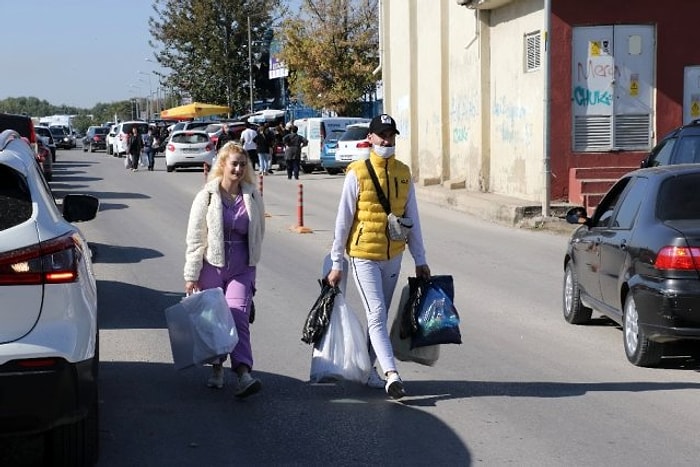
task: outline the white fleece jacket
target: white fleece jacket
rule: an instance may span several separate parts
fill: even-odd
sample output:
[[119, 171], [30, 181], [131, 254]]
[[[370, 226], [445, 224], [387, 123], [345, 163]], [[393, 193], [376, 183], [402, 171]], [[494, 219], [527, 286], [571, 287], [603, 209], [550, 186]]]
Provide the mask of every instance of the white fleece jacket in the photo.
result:
[[[220, 185], [220, 178], [206, 183], [202, 190], [195, 196], [190, 212], [186, 237], [186, 248], [184, 272], [184, 281], [198, 281], [204, 258], [212, 265], [218, 267], [223, 267], [225, 262], [224, 234], [223, 229], [223, 205], [219, 189]], [[262, 197], [253, 184], [241, 183], [241, 189], [246, 210], [250, 219], [248, 231], [249, 257], [249, 266], [255, 266], [260, 259], [262, 242], [265, 228], [264, 207]]]

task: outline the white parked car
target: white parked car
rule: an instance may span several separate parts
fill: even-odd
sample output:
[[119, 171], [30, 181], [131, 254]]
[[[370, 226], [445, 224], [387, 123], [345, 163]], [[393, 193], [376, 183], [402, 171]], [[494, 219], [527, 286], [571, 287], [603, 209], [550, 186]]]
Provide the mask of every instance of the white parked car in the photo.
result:
[[173, 172], [176, 168], [195, 167], [199, 167], [203, 168], [205, 163], [211, 166], [216, 153], [215, 145], [211, 140], [208, 133], [202, 129], [194, 130], [176, 131], [171, 134], [165, 149], [166, 168], [167, 172]]
[[119, 123], [115, 127], [108, 135], [108, 139], [113, 132], [112, 141], [112, 149], [113, 155], [120, 156], [126, 154], [128, 149], [127, 144], [128, 138], [131, 133], [134, 126], [138, 127], [138, 134], [143, 136], [147, 134], [149, 126], [145, 121], [128, 121]]
[[337, 144], [337, 148], [335, 152], [335, 159], [339, 162], [349, 163], [355, 160], [364, 159], [369, 157], [371, 146], [367, 138], [369, 131], [369, 123], [362, 123], [358, 124], [352, 124], [347, 126], [345, 131], [338, 140]]
[[36, 161], [32, 148], [11, 129], [0, 133], [0, 271], [0, 436], [43, 433], [44, 465], [91, 465], [96, 462], [98, 445], [98, 342], [96, 282], [87, 241], [73, 222], [92, 220], [99, 210], [99, 201], [93, 196], [73, 194], [66, 195], [58, 207]]
[[109, 131], [106, 137], [106, 150], [108, 155], [112, 155], [117, 156], [114, 152], [114, 148], [115, 140], [116, 136], [117, 124], [114, 124], [109, 127]]

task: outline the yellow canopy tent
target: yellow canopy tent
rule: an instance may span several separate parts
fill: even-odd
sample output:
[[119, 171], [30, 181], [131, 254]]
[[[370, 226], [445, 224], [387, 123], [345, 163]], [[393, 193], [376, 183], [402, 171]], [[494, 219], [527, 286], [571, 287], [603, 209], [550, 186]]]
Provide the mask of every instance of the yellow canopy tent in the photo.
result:
[[186, 119], [221, 114], [228, 114], [231, 110], [226, 106], [194, 102], [192, 103], [172, 108], [161, 111], [161, 118], [168, 119]]

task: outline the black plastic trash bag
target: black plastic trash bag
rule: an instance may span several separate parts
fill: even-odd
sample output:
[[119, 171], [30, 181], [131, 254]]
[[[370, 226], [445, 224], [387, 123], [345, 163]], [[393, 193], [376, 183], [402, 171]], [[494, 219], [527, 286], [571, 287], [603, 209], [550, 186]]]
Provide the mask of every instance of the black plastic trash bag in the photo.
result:
[[319, 342], [323, 336], [329, 323], [333, 309], [335, 296], [339, 293], [339, 289], [328, 284], [326, 280], [318, 280], [321, 287], [321, 293], [313, 305], [309, 312], [303, 328], [301, 340], [308, 344], [315, 344]]

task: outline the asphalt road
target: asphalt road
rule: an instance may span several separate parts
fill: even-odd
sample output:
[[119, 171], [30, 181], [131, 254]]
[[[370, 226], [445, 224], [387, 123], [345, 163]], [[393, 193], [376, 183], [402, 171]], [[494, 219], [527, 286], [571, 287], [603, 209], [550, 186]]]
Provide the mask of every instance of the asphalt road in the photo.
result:
[[[343, 177], [318, 173], [301, 176], [304, 192], [304, 224], [312, 233], [300, 233], [292, 228], [298, 225], [298, 183], [279, 173], [265, 177], [263, 191], [268, 216], [263, 258], [258, 268], [257, 319], [252, 328], [256, 375], [263, 380], [263, 392], [242, 402], [232, 396], [230, 373], [224, 391], [205, 388], [207, 370], [202, 368], [174, 371], [163, 310], [183, 297], [182, 272], [185, 230], [191, 199], [204, 180], [201, 170], [166, 173], [162, 157], [157, 159], [155, 172], [127, 172], [121, 160], [102, 153], [84, 153], [79, 149], [59, 152], [52, 185], [57, 198], [72, 192], [94, 193], [102, 200], [98, 219], [79, 225], [94, 247], [100, 309], [101, 466], [328, 465], [486, 465], [579, 466], [698, 465], [700, 417], [699, 362], [682, 347], [658, 369], [635, 368], [625, 360], [620, 329], [602, 317], [589, 326], [570, 326], [561, 317], [562, 260], [567, 238], [550, 232], [519, 230], [484, 222], [428, 202], [420, 203], [429, 264], [434, 274], [452, 274], [455, 279], [455, 303], [462, 316], [463, 345], [442, 346], [440, 359], [434, 367], [399, 362], [409, 396], [400, 402], [390, 401], [383, 392], [355, 384], [309, 385], [310, 347], [300, 341], [302, 323], [317, 294], [321, 262], [331, 245], [333, 222]], [[348, 284], [348, 302], [364, 322], [353, 283]], [[414, 272], [409, 253], [405, 254], [400, 285]]]

